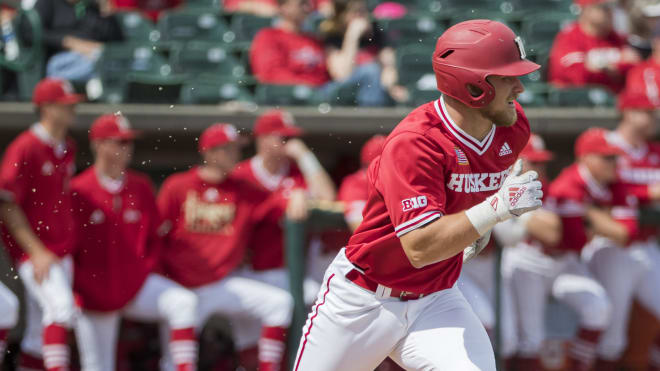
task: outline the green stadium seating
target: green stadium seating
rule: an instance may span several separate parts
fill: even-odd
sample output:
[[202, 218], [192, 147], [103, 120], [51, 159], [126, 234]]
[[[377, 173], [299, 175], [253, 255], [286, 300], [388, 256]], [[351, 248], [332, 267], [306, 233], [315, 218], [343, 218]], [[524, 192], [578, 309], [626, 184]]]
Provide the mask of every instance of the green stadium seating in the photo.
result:
[[117, 14], [124, 37], [129, 42], [158, 42], [160, 39], [160, 31], [158, 31], [153, 23], [138, 12], [119, 12]]
[[345, 84], [342, 86], [337, 86], [332, 90], [328, 91], [326, 96], [322, 97], [318, 96], [314, 99], [329, 104], [333, 106], [357, 106], [357, 98], [358, 86], [351, 84]]
[[429, 16], [407, 16], [399, 19], [383, 20], [377, 20], [377, 25], [385, 34], [388, 43], [394, 46], [417, 45], [433, 45], [437, 39], [444, 31], [443, 25], [436, 19]]
[[237, 81], [245, 78], [246, 73], [245, 68], [230, 52], [224, 44], [202, 41], [191, 41], [184, 44], [179, 44], [174, 47], [170, 55], [170, 60], [174, 70], [177, 72], [187, 73], [190, 77], [195, 77], [203, 73], [212, 74], [216, 76], [231, 80]]
[[520, 34], [519, 28], [517, 24], [517, 15], [506, 14], [499, 11], [494, 11], [480, 10], [471, 10], [460, 13], [453, 16], [449, 19], [449, 24], [452, 25], [468, 20], [473, 19], [488, 19], [498, 21], [505, 24], [513, 30], [515, 34]]
[[315, 99], [315, 92], [313, 88], [303, 85], [279, 85], [261, 84], [256, 87], [255, 97], [258, 104], [281, 106], [292, 105], [307, 105], [313, 103]]
[[[96, 65], [96, 71], [99, 77], [101, 85], [101, 93], [100, 100], [113, 103], [127, 102], [130, 94], [130, 84], [140, 84], [161, 87], [173, 85], [181, 85], [186, 76], [174, 74], [170, 65], [165, 57], [157, 53], [155, 47], [149, 44], [113, 43], [105, 44], [101, 57]], [[155, 96], [148, 100], [152, 101], [158, 101], [158, 88], [156, 90]], [[141, 100], [139, 95], [136, 100]]]
[[229, 44], [235, 41], [235, 34], [228, 27], [224, 20], [218, 16], [217, 11], [212, 9], [192, 8], [185, 8], [164, 12], [158, 23], [162, 41], [211, 41]]
[[415, 45], [405, 46], [397, 49], [397, 65], [399, 76], [399, 84], [406, 85], [415, 83], [424, 75], [432, 72], [432, 67], [431, 58], [428, 48]]
[[407, 86], [410, 95], [410, 99], [407, 104], [413, 106], [418, 106], [434, 100], [439, 98], [441, 94], [435, 86], [429, 87], [431, 86], [420, 87], [419, 84], [412, 84]]
[[529, 53], [548, 53], [556, 35], [560, 30], [574, 20], [574, 16], [563, 13], [547, 13], [536, 17], [531, 17], [523, 21], [522, 30], [522, 35], [526, 48]]
[[191, 8], [200, 8], [213, 9], [219, 13], [222, 9], [222, 0], [185, 0], [185, 6]]
[[272, 26], [275, 19], [268, 17], [260, 17], [248, 14], [243, 14], [237, 13], [232, 16], [231, 25], [231, 29], [236, 36], [236, 42], [249, 44], [260, 29]]
[[477, 13], [501, 13], [503, 17], [512, 17], [521, 12], [524, 7], [518, 0], [507, 0], [503, 1], [497, 0], [439, 0], [435, 1], [431, 0], [418, 0], [418, 5], [422, 11], [429, 11], [435, 13], [439, 18], [447, 19], [464, 15], [468, 15], [467, 19], [474, 19]]
[[181, 91], [181, 102], [187, 104], [215, 104], [230, 101], [253, 101], [253, 98], [247, 88], [241, 84], [236, 82], [226, 80], [212, 75], [202, 74], [196, 78], [185, 83]]
[[547, 84], [540, 82], [534, 83], [524, 83], [525, 91], [518, 97], [517, 101], [524, 107], [541, 107], [547, 105], [548, 96], [548, 92], [549, 88]]
[[554, 88], [550, 88], [549, 91], [548, 101], [549, 105], [559, 107], [604, 107], [613, 106], [615, 102], [615, 96], [608, 90], [598, 87], [579, 87], [577, 88], [566, 88], [562, 89]]

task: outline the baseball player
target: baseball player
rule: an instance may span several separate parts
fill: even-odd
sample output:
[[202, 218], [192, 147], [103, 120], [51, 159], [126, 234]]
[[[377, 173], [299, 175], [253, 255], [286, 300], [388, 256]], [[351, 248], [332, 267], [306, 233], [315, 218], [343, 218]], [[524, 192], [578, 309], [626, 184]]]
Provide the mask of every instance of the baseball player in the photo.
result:
[[[2, 366], [7, 344], [7, 340], [10, 330], [18, 323], [19, 307], [19, 303], [17, 298], [12, 291], [1, 282], [0, 283], [0, 313], [4, 313], [0, 318], [0, 366]], [[0, 187], [0, 202], [7, 202], [11, 201], [11, 193], [1, 186]]]
[[[244, 258], [248, 240], [257, 222], [269, 208], [267, 201], [268, 194], [250, 184], [230, 174], [237, 162], [240, 155], [237, 130], [231, 124], [215, 124], [204, 131], [199, 140], [199, 149], [204, 161], [202, 165], [187, 171], [175, 174], [166, 179], [158, 196], [158, 205], [162, 216], [172, 223], [172, 229], [165, 238], [162, 259], [163, 270], [170, 278], [191, 289], [198, 295], [200, 327], [212, 313], [225, 314], [233, 319], [246, 316], [262, 324], [261, 338], [259, 342], [259, 370], [278, 370], [284, 354], [286, 329], [290, 324], [293, 302], [288, 292], [258, 281], [239, 276], [235, 271]], [[245, 349], [248, 345], [236, 340], [237, 349]]]
[[106, 114], [95, 120], [89, 133], [92, 151], [95, 157], [94, 164], [72, 180], [73, 202], [77, 228], [77, 246], [74, 258], [74, 290], [79, 296], [83, 312], [76, 326], [76, 333], [80, 344], [82, 369], [86, 371], [115, 371], [116, 343], [121, 315], [137, 320], [166, 321], [171, 329], [169, 349], [177, 371], [195, 370], [197, 346], [194, 330], [197, 316], [197, 298], [195, 294], [164, 277], [152, 272], [161, 255], [162, 239], [167, 227], [161, 221], [156, 203], [153, 186], [146, 176], [128, 169], [133, 154], [133, 141], [138, 133], [130, 128], [129, 121], [120, 114]]
[[[631, 233], [625, 241], [606, 239], [595, 240], [585, 252], [585, 256], [594, 275], [607, 291], [612, 303], [612, 317], [610, 325], [603, 334], [598, 347], [598, 370], [613, 370], [618, 360], [622, 355], [627, 345], [628, 323], [633, 297], [660, 319], [660, 292], [656, 284], [660, 281], [660, 249], [656, 239], [657, 227], [644, 227]], [[640, 192], [631, 192], [625, 199], [634, 201], [632, 205], [618, 205], [612, 208], [612, 214], [615, 219], [625, 224], [635, 226], [638, 212], [638, 206], [647, 199], [656, 200], [660, 181], [660, 143], [651, 141], [656, 131], [655, 111], [660, 105], [658, 98], [658, 84], [654, 76], [660, 69], [650, 62], [633, 70], [629, 76], [626, 88], [619, 99], [619, 109], [621, 113], [621, 120], [616, 130], [607, 136], [609, 143], [620, 149], [623, 153], [618, 164], [617, 171], [620, 181], [636, 188], [647, 189], [649, 194], [635, 197]]]
[[43, 353], [43, 364], [47, 370], [69, 370], [69, 351], [67, 343], [67, 331], [72, 326], [76, 312], [71, 287], [72, 265], [70, 255], [74, 246], [75, 232], [71, 203], [70, 180], [75, 171], [74, 157], [76, 149], [73, 140], [66, 135], [75, 118], [75, 104], [81, 101], [82, 97], [73, 93], [71, 85], [65, 81], [53, 79], [44, 79], [34, 88], [33, 101], [41, 120], [24, 132], [12, 142], [6, 150], [0, 170], [0, 182], [10, 193], [13, 200], [2, 204], [2, 236], [27, 291], [27, 326], [22, 342], [22, 367], [29, 369], [38, 369], [43, 366], [39, 356]]
[[502, 23], [488, 20], [470, 20], [451, 27], [438, 39], [432, 60], [441, 97], [414, 110], [387, 137], [381, 154], [368, 168], [369, 196], [363, 215], [364, 220], [327, 270], [322, 287], [303, 330], [294, 370], [371, 370], [389, 356], [405, 369], [462, 370], [495, 370], [493, 351], [486, 331], [455, 284], [461, 270], [464, 249], [488, 234], [497, 223], [541, 207], [541, 184], [533, 172], [521, 174], [521, 162], [514, 163], [529, 138], [529, 124], [515, 98], [525, 90], [517, 77], [537, 70], [540, 66], [527, 60], [520, 38]]
[[[234, 172], [235, 176], [253, 184], [271, 194], [273, 207], [255, 229], [250, 245], [250, 267], [243, 273], [248, 277], [288, 290], [289, 280], [284, 258], [284, 233], [281, 220], [286, 212], [290, 218], [301, 219], [307, 216], [307, 199], [334, 201], [336, 192], [332, 181], [313, 153], [298, 137], [302, 134], [302, 130], [296, 126], [292, 115], [288, 112], [280, 110], [270, 110], [258, 117], [253, 130], [255, 138], [256, 150], [255, 156], [240, 163]], [[319, 288], [318, 283], [308, 278], [304, 281], [305, 289], [305, 301], [311, 305]]]

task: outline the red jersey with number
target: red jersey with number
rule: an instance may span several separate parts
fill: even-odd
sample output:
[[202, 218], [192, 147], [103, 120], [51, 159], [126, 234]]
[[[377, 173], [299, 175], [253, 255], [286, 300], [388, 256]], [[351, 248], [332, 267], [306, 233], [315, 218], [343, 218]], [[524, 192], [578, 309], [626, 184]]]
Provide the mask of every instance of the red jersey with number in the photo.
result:
[[618, 158], [617, 171], [619, 181], [626, 186], [624, 197], [619, 197], [612, 210], [612, 216], [618, 221], [628, 225], [630, 229], [638, 228], [632, 237], [630, 242], [645, 241], [655, 236], [658, 229], [652, 226], [639, 226], [639, 206], [652, 202], [648, 193], [648, 186], [655, 183], [660, 183], [660, 142], [649, 142], [639, 148], [633, 148], [617, 132], [610, 132], [607, 137], [609, 143], [618, 147], [626, 153]]
[[187, 287], [195, 287], [214, 282], [223, 278], [241, 264], [245, 255], [247, 243], [256, 223], [262, 216], [268, 194], [249, 183], [231, 176], [216, 184], [208, 183], [200, 178], [198, 167], [188, 171], [172, 175], [163, 184], [157, 199], [159, 208], [164, 219], [172, 223], [172, 228], [165, 238], [162, 259], [162, 269], [167, 276]]
[[400, 237], [441, 217], [445, 214], [453, 214], [467, 209], [483, 201], [498, 190], [530, 136], [530, 127], [521, 107], [516, 102], [517, 120], [511, 127], [492, 127], [483, 140], [474, 139], [458, 127], [449, 115], [442, 98], [420, 106], [408, 115], [387, 138], [381, 156], [372, 161], [368, 169], [368, 200], [363, 214], [364, 220], [352, 236], [346, 249], [347, 258], [371, 280], [388, 287], [420, 294], [426, 294], [452, 287], [459, 275], [462, 264], [462, 252], [450, 258], [417, 269], [411, 265], [400, 243]]
[[[625, 74], [632, 68], [633, 64], [621, 62], [621, 54], [626, 43], [625, 38], [613, 31], [604, 38], [600, 38], [588, 35], [580, 28], [579, 24], [575, 22], [558, 33], [554, 41], [549, 58], [548, 80], [552, 83], [561, 86], [580, 86], [593, 84], [605, 86], [615, 92], [619, 92], [625, 85]], [[586, 68], [588, 61], [593, 61], [616, 65], [620, 76], [614, 77], [603, 71], [592, 72]]]
[[[0, 172], [0, 183], [9, 193], [14, 202], [23, 210], [27, 219], [37, 236], [48, 249], [60, 257], [72, 252], [75, 240], [74, 225], [71, 203], [70, 181], [75, 171], [75, 143], [69, 138], [63, 143], [56, 143], [41, 125], [35, 124], [31, 129], [23, 132], [8, 146], [3, 157]], [[26, 255], [3, 225], [2, 230], [2, 238], [12, 258], [16, 261], [25, 259]]]
[[156, 204], [154, 189], [150, 181], [145, 175], [129, 170], [125, 172], [124, 180], [112, 181], [101, 177], [92, 166], [72, 180], [74, 213], [78, 230], [77, 248], [74, 257], [74, 291], [80, 295], [82, 307], [90, 310], [103, 311], [111, 311], [120, 309], [133, 299], [154, 267], [160, 255], [162, 243], [160, 234], [165, 232]]
[[344, 178], [340, 186], [338, 194], [338, 200], [344, 202], [344, 215], [347, 223], [360, 223], [363, 219], [362, 214], [368, 199], [368, 182], [366, 169], [361, 169]]
[[257, 33], [251, 45], [250, 52], [250, 65], [255, 76], [260, 83], [289, 85], [296, 84], [318, 86], [330, 81], [330, 77], [326, 67], [324, 47], [320, 41], [308, 35], [289, 31], [278, 28], [265, 28]]
[[291, 191], [297, 188], [306, 188], [306, 184], [303, 176], [296, 164], [292, 161], [276, 175], [271, 174], [264, 168], [262, 158], [258, 155], [240, 163], [233, 172], [234, 176], [252, 184], [269, 194], [268, 208], [264, 210], [263, 218], [258, 223], [251, 235], [249, 246], [249, 260], [253, 270], [258, 271], [280, 268], [285, 266], [284, 251], [284, 233], [282, 223]]

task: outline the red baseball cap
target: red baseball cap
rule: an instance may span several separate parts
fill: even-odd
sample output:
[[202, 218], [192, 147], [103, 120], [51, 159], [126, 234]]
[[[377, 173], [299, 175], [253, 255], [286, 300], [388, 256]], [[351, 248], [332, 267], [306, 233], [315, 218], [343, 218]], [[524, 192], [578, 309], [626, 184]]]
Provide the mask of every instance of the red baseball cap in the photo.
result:
[[[627, 76], [624, 90], [619, 94], [618, 103], [618, 109], [622, 111], [628, 109], [653, 110], [660, 107], [660, 94], [658, 93], [660, 85], [653, 77], [650, 81], [645, 78], [646, 73], [651, 67], [634, 68]], [[655, 74], [649, 76], [654, 76]]]
[[199, 152], [204, 152], [215, 147], [224, 145], [231, 142], [237, 142], [239, 139], [239, 135], [237, 130], [233, 125], [226, 123], [217, 123], [212, 125], [203, 132], [199, 139], [198, 148]]
[[383, 146], [385, 142], [386, 137], [382, 135], [375, 135], [365, 142], [361, 150], [360, 157], [362, 166], [370, 165], [371, 161], [381, 154]]
[[609, 132], [608, 130], [601, 128], [590, 128], [581, 134], [577, 139], [575, 146], [575, 155], [578, 157], [590, 154], [594, 154], [606, 156], [621, 155], [625, 153], [621, 149], [609, 143], [607, 136]]
[[574, 3], [584, 9], [584, 8], [588, 6], [612, 3], [613, 5], [614, 1], [612, 0], [574, 0]]
[[547, 150], [546, 149], [544, 140], [539, 136], [535, 134], [531, 134], [530, 138], [528, 142], [520, 154], [520, 157], [528, 161], [533, 162], [547, 162], [553, 159], [554, 157], [553, 153]]
[[135, 139], [139, 134], [139, 132], [132, 129], [129, 120], [120, 113], [115, 113], [111, 114], [106, 114], [101, 116], [94, 121], [89, 132], [89, 137], [90, 141], [97, 140], [108, 139], [131, 140]]
[[68, 81], [64, 80], [49, 78], [45, 78], [38, 83], [34, 88], [32, 101], [34, 105], [39, 106], [46, 104], [64, 104], [66, 105], [79, 103], [84, 100], [84, 96], [79, 94], [75, 94], [72, 86]]
[[286, 137], [297, 137], [302, 134], [302, 130], [296, 126], [293, 117], [289, 112], [277, 109], [273, 109], [266, 112], [257, 118], [253, 131], [255, 136], [274, 134], [280, 135]]

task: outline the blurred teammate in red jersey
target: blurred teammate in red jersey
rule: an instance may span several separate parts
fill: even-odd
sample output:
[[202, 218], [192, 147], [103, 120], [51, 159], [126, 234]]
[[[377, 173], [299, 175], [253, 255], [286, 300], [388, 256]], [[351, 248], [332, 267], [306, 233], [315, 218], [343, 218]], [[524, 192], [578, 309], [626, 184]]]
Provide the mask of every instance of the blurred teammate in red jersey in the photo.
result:
[[106, 114], [94, 121], [89, 136], [95, 160], [93, 165], [72, 180], [74, 214], [77, 228], [77, 248], [74, 257], [74, 291], [79, 295], [83, 312], [75, 328], [81, 350], [81, 364], [84, 371], [115, 371], [116, 345], [121, 316], [139, 320], [167, 322], [171, 331], [169, 349], [177, 371], [191, 371], [196, 369], [197, 345], [194, 329], [197, 318], [197, 298], [195, 294], [163, 276], [152, 273], [162, 251], [162, 237], [167, 231], [168, 226], [162, 222], [156, 203], [154, 189], [148, 177], [128, 168], [133, 154], [133, 141], [137, 135], [125, 117], [120, 114]]
[[[236, 270], [244, 260], [248, 241], [267, 208], [268, 193], [231, 174], [240, 156], [238, 131], [231, 124], [215, 124], [204, 131], [199, 140], [199, 149], [204, 163], [187, 171], [175, 174], [166, 179], [158, 196], [158, 205], [163, 217], [172, 223], [172, 228], [165, 238], [162, 262], [164, 273], [182, 285], [193, 290], [199, 297], [199, 326], [213, 313], [224, 314], [234, 320], [241, 318], [260, 323], [262, 328], [259, 344], [259, 369], [263, 371], [278, 370], [284, 356], [286, 330], [290, 323], [293, 304], [289, 292], [236, 274]], [[246, 345], [237, 343], [239, 349]]]
[[555, 38], [549, 57], [548, 80], [553, 84], [562, 87], [592, 85], [601, 85], [616, 93], [623, 88], [625, 81], [625, 75], [634, 64], [639, 62], [639, 55], [631, 48], [626, 46], [625, 38], [614, 31], [612, 27], [612, 13], [610, 1], [605, 0], [578, 0], [578, 4], [582, 9], [578, 20], [560, 31]]
[[[69, 349], [67, 343], [67, 332], [74, 323], [76, 312], [71, 287], [72, 264], [70, 255], [73, 251], [76, 236], [71, 204], [70, 180], [75, 172], [75, 142], [66, 134], [75, 121], [75, 105], [82, 100], [81, 96], [74, 94], [71, 85], [66, 80], [44, 79], [34, 88], [33, 103], [37, 109], [40, 121], [24, 132], [11, 143], [4, 155], [0, 172], [0, 182], [10, 193], [11, 201], [2, 203], [2, 236], [27, 290], [27, 326], [21, 345], [22, 352], [21, 367], [28, 369], [40, 369], [44, 365], [47, 370], [65, 371], [69, 369]], [[43, 352], [43, 364], [40, 358]]]

